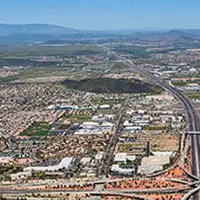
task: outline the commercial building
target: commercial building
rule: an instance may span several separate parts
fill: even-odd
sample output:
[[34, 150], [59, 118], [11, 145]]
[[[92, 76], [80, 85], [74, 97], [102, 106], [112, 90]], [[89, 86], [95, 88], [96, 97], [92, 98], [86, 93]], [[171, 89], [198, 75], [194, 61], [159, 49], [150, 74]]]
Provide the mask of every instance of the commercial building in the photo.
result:
[[24, 168], [24, 172], [37, 171], [58, 171], [60, 169], [70, 169], [72, 166], [75, 159], [76, 158], [70, 157], [65, 157], [65, 159], [64, 157], [58, 165], [48, 166], [40, 166], [30, 167]]
[[12, 181], [23, 180], [28, 178], [32, 176], [32, 172], [31, 171], [27, 171], [25, 172], [21, 172], [13, 174], [10, 174], [11, 179]]

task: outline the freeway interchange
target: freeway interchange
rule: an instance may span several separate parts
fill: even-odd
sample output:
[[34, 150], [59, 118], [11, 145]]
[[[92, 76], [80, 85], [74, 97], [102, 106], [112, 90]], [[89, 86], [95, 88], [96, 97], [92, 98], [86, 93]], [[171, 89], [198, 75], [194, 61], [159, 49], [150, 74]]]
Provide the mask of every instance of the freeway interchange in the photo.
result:
[[[194, 105], [193, 104], [189, 99], [183, 92], [169, 84], [165, 81], [160, 79], [157, 77], [149, 73], [143, 69], [137, 67], [131, 60], [125, 59], [121, 57], [117, 54], [111, 50], [107, 49], [109, 54], [112, 54], [118, 59], [126, 65], [135, 71], [139, 72], [140, 74], [146, 78], [147, 82], [149, 82], [152, 84], [156, 84], [167, 90], [182, 104], [186, 114], [188, 122], [188, 132], [199, 132], [200, 130], [200, 122], [199, 117]], [[191, 137], [192, 157], [192, 175], [199, 179], [200, 175], [200, 139], [198, 135], [199, 134], [195, 134], [190, 136]], [[189, 197], [193, 194], [193, 199], [199, 199], [199, 196], [197, 192], [200, 190], [200, 187], [198, 191], [198, 189], [195, 189], [190, 193], [186, 195]]]

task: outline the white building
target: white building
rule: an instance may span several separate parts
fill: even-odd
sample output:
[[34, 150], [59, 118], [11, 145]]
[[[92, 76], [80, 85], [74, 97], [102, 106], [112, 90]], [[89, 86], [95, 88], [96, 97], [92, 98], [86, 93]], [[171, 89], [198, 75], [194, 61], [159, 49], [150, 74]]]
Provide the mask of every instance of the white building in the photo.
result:
[[72, 157], [65, 157], [65, 159], [64, 157], [58, 165], [48, 166], [42, 166], [28, 167], [24, 168], [24, 172], [39, 171], [58, 171], [60, 169], [69, 169], [71, 167], [74, 160], [74, 158]]
[[127, 155], [127, 153], [117, 153], [116, 155], [115, 153], [114, 162], [117, 163], [126, 163]]
[[157, 156], [153, 156], [145, 157], [142, 159], [141, 166], [139, 166], [138, 171], [139, 174], [150, 174], [154, 172], [159, 171], [163, 169], [163, 165], [168, 164], [170, 161], [170, 156], [163, 155], [159, 155]]
[[32, 176], [32, 172], [31, 171], [27, 171], [25, 172], [21, 172], [13, 174], [10, 174], [11, 180], [14, 181], [26, 179]]
[[98, 122], [94, 122], [90, 121], [92, 122], [83, 122], [82, 126], [83, 124], [83, 127], [87, 128], [96, 127], [100, 125]]
[[140, 126], [128, 126], [124, 128], [126, 129], [124, 130], [133, 132], [137, 131], [142, 130], [142, 127]]
[[144, 165], [138, 167], [138, 172], [137, 170], [138, 174], [145, 175], [150, 174], [156, 171], [160, 171], [164, 169], [163, 168], [162, 166], [149, 166], [147, 165], [143, 166]]
[[173, 154], [173, 152], [169, 151], [170, 152], [165, 152], [155, 151], [157, 152], [153, 152], [154, 156], [172, 156]]
[[100, 152], [95, 155], [95, 160], [102, 160], [104, 153], [105, 152]]
[[133, 155], [129, 155], [126, 153], [117, 153], [116, 155], [115, 153], [114, 162], [117, 163], [125, 163], [128, 161], [126, 160], [133, 161], [137, 158]]
[[99, 106], [100, 109], [110, 109], [110, 105], [106, 104], [104, 105]]
[[133, 168], [121, 168], [118, 164], [114, 164], [113, 166], [112, 164], [111, 171], [119, 174], [120, 174], [129, 175], [127, 174], [131, 174], [136, 170]]

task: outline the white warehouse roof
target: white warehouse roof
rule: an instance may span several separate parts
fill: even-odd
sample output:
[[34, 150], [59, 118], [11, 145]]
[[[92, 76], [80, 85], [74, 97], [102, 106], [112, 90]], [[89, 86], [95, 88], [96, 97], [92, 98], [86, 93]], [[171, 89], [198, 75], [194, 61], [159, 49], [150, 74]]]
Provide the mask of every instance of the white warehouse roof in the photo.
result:
[[145, 166], [143, 165], [150, 166], [162, 166], [169, 163], [170, 161], [170, 156], [148, 156], [150, 157], [145, 157], [142, 159], [141, 166]]
[[117, 153], [114, 158], [114, 161], [117, 162], [126, 162], [127, 154], [128, 153]]
[[60, 169], [68, 169], [73, 160], [73, 157], [65, 157], [65, 159], [64, 157], [58, 165], [48, 166], [40, 166], [30, 167], [24, 168], [24, 171], [56, 171]]
[[106, 104], [104, 105], [102, 105], [98, 108], [103, 109], [109, 109], [110, 107], [110, 105]]

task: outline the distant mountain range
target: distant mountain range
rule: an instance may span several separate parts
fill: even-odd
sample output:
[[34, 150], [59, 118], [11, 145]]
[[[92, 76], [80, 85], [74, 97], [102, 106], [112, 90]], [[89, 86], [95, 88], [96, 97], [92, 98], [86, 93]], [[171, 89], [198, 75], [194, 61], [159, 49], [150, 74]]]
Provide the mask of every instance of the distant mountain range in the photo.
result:
[[61, 26], [54, 25], [48, 24], [32, 24], [18, 25], [4, 24], [0, 24], [0, 36], [16, 35], [25, 34], [36, 34], [40, 35], [45, 34], [55, 35], [68, 34], [75, 34], [79, 32], [78, 30]]
[[89, 38], [100, 37], [98, 38], [107, 37], [112, 37], [131, 36], [137, 38], [147, 38], [152, 37], [168, 38], [179, 37], [183, 39], [187, 39], [192, 40], [200, 37], [200, 30], [173, 30], [169, 31], [149, 30], [140, 30], [142, 29], [134, 30], [127, 30], [105, 31], [89, 31], [79, 30], [71, 28], [60, 26], [48, 24], [27, 24], [21, 25], [13, 24], [0, 24], [0, 44], [17, 44], [24, 43], [41, 42], [61, 40], [69, 39], [74, 38], [72, 39], [81, 38]]

